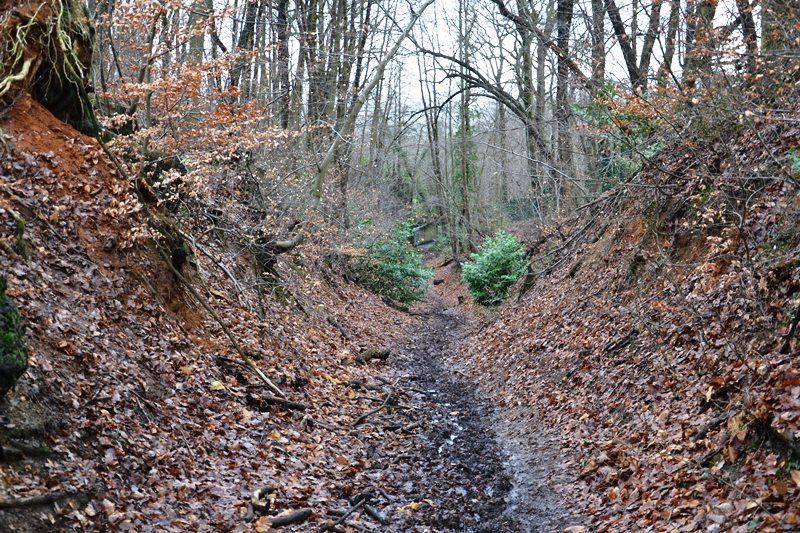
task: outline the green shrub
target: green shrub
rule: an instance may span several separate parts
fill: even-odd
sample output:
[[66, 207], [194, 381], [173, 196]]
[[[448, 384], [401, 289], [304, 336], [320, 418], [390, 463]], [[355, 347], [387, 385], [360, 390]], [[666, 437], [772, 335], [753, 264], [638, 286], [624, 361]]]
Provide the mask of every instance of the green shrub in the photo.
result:
[[355, 258], [352, 266], [358, 277], [359, 283], [370, 291], [396, 302], [406, 304], [422, 299], [425, 294], [432, 271], [422, 266], [422, 255], [413, 248], [406, 242], [404, 233], [402, 229], [397, 231], [394, 238], [375, 242], [368, 245], [364, 256]]
[[463, 264], [462, 271], [462, 277], [476, 301], [484, 306], [494, 306], [498, 304], [506, 297], [509, 287], [525, 272], [527, 264], [524, 249], [515, 237], [500, 230], [492, 237], [486, 239], [477, 252], [471, 255], [471, 260]]

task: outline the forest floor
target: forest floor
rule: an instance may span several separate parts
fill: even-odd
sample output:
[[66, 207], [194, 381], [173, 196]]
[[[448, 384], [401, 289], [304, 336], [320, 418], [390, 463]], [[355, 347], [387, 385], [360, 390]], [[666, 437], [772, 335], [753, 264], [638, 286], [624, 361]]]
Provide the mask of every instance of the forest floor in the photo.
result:
[[[0, 154], [1, 208], [18, 211], [26, 220], [24, 239], [31, 255], [0, 254], [0, 267], [25, 318], [30, 364], [28, 372], [0, 407], [0, 531], [32, 532], [49, 531], [268, 531], [278, 513], [306, 510], [305, 518], [281, 530], [378, 531], [553, 531], [571, 523], [551, 485], [560, 470], [545, 439], [524, 425], [505, 424], [509, 410], [499, 411], [458, 368], [462, 341], [476, 333], [482, 312], [472, 306], [455, 268], [437, 268], [438, 285], [408, 313], [399, 312], [345, 279], [321, 259], [329, 249], [309, 243], [278, 267], [295, 305], [266, 298], [268, 320], [259, 317], [204, 255], [185, 270], [246, 349], [292, 401], [290, 407], [270, 401], [253, 377], [244, 373], [222, 331], [176, 281], [152, 249], [127, 235], [139, 225], [130, 188], [117, 178], [97, 146], [57, 120], [27, 98], [3, 126], [14, 148]], [[230, 272], [248, 280], [248, 267], [225, 241], [210, 236], [202, 243], [206, 252], [226, 261]], [[391, 348], [390, 360], [360, 364], [356, 356], [366, 347]], [[260, 490], [270, 489], [270, 511], [254, 512], [253, 499]], [[14, 218], [1, 218], [4, 238], [15, 239]]]
[[[156, 251], [158, 240], [138, 233], [149, 227], [128, 182], [119, 178], [99, 147], [25, 97], [2, 127], [11, 149], [0, 152], [0, 222], [0, 269], [25, 322], [30, 368], [0, 407], [0, 531], [268, 532], [286, 514], [299, 518], [280, 531], [708, 531], [796, 531], [800, 520], [800, 346], [796, 337], [800, 278], [800, 194], [787, 182], [774, 180], [752, 193], [739, 173], [768, 169], [771, 154], [752, 150], [766, 138], [781, 153], [796, 145], [797, 127], [771, 127], [740, 138], [721, 176], [671, 182], [699, 159], [693, 146], [664, 157], [669, 172], [648, 179], [677, 187], [668, 197], [627, 194], [616, 189], [560, 226], [548, 228], [531, 245], [530, 291], [490, 314], [471, 303], [455, 266], [439, 267], [428, 297], [404, 314], [350, 281], [338, 259], [348, 255], [325, 238], [323, 228], [309, 228], [307, 242], [277, 262], [282, 297], [260, 290], [245, 245], [231, 236], [244, 207], [236, 195], [226, 196], [216, 233], [189, 223], [186, 234], [204, 236], [180, 283]], [[727, 201], [751, 196], [745, 227], [720, 226]], [[246, 352], [290, 401], [272, 397], [239, 358]], [[387, 362], [358, 360], [369, 348], [392, 350]], [[235, 351], [221, 324], [237, 339], [243, 353]]]

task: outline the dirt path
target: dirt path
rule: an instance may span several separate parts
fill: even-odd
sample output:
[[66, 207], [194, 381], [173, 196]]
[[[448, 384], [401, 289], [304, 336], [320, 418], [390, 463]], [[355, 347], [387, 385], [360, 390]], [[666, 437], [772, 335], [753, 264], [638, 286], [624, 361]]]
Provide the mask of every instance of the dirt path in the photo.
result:
[[394, 372], [413, 392], [412, 406], [419, 408], [418, 422], [423, 426], [413, 458], [417, 464], [411, 469], [404, 489], [419, 492], [419, 499], [428, 505], [404, 518], [398, 530], [432, 528], [437, 531], [510, 532], [562, 531], [564, 527], [574, 524], [549, 485], [557, 470], [557, 463], [545, 450], [546, 445], [528, 432], [527, 438], [520, 437], [521, 428], [501, 420], [489, 404], [475, 395], [475, 389], [446, 363], [449, 350], [469, 331], [466, 316], [446, 307], [442, 299], [431, 292], [418, 311], [419, 319], [394, 360]]

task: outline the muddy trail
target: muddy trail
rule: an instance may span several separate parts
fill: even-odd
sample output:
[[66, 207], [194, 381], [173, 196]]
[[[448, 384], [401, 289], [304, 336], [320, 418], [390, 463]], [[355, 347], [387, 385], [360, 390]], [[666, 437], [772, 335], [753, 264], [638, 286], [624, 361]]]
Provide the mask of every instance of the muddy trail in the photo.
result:
[[415, 312], [418, 319], [408, 332], [404, 345], [397, 347], [392, 366], [393, 378], [406, 387], [420, 432], [415, 442], [416, 449], [407, 459], [417, 464], [407, 470], [407, 480], [398, 488], [423, 503], [415, 513], [407, 513], [397, 530], [431, 528], [435, 531], [495, 532], [530, 532], [561, 531], [575, 522], [548, 484], [558, 473], [557, 462], [546, 448], [546, 443], [534, 433], [519, 435], [524, 429], [504, 420], [491, 404], [477, 394], [476, 387], [460, 374], [449, 361], [457, 344], [469, 331], [468, 317], [456, 310], [447, 307], [442, 298], [431, 292]]

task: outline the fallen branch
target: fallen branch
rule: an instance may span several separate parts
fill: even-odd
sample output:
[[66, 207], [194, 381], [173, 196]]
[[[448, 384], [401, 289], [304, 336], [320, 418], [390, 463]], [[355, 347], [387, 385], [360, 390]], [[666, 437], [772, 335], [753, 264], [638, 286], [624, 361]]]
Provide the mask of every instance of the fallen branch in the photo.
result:
[[[302, 411], [309, 409], [309, 405], [270, 395], [260, 395], [258, 398], [268, 403], [277, 404], [288, 409]], [[247, 385], [247, 389], [261, 388], [268, 387], [263, 384]]]
[[288, 510], [270, 518], [270, 527], [280, 527], [305, 521], [313, 512], [311, 508], [304, 508], [297, 510]]
[[351, 515], [356, 511], [362, 507], [366, 505], [367, 498], [364, 498], [354, 505], [352, 505], [348, 511], [343, 515], [335, 521], [324, 525], [320, 528], [319, 532], [332, 531], [336, 531], [336, 526], [340, 525]]
[[418, 422], [414, 422], [410, 424], [401, 428], [401, 431], [405, 433], [411, 433], [413, 430], [421, 427], [421, 424]]
[[284, 253], [288, 252], [292, 250], [297, 246], [302, 243], [304, 236], [302, 233], [296, 235], [290, 239], [273, 241], [269, 243], [269, 246], [274, 249], [278, 253]]
[[336, 327], [341, 334], [345, 339], [350, 340], [351, 338], [347, 331], [345, 329], [336, 319], [331, 316], [327, 316], [327, 320], [332, 326]]
[[0, 500], [0, 509], [27, 508], [50, 504], [55, 502], [68, 496], [66, 492], [59, 491], [41, 495], [25, 497], [4, 499]]
[[380, 386], [371, 384], [363, 380], [353, 379], [355, 380], [350, 380], [346, 382], [347, 385], [355, 390], [361, 389], [375, 391], [380, 391], [384, 389]]
[[696, 442], [705, 437], [710, 431], [715, 429], [725, 422], [736, 413], [732, 411], [723, 414], [711, 420], [697, 433], [690, 438], [691, 442]]
[[364, 505], [364, 512], [375, 520], [384, 525], [386, 525], [390, 522], [384, 513], [378, 509], [369, 505]]
[[383, 360], [387, 360], [390, 355], [390, 350], [382, 348], [368, 348], [363, 350], [357, 355], [356, 360], [357, 363], [366, 363], [373, 359]]
[[319, 426], [328, 430], [329, 431], [335, 431], [334, 427], [325, 423], [319, 421], [306, 414], [301, 421], [300, 425], [305, 431], [315, 426]]

